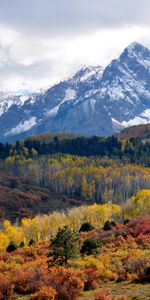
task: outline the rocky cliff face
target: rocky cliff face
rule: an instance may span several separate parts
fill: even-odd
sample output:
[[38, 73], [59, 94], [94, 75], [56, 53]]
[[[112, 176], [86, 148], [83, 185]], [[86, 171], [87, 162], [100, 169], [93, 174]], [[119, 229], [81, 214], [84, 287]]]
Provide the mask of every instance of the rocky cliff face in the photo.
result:
[[104, 70], [99, 66], [85, 66], [78, 71], [75, 75], [45, 91], [40, 92], [23, 96], [9, 95], [1, 95], [0, 100], [0, 138], [2, 141], [18, 139], [34, 133], [38, 133], [50, 131], [55, 132], [61, 131], [78, 133], [88, 135], [98, 135], [105, 136], [110, 135], [124, 127], [132, 125], [146, 123], [150, 122], [150, 50], [137, 43], [132, 43], [124, 51], [118, 59], [112, 61]]

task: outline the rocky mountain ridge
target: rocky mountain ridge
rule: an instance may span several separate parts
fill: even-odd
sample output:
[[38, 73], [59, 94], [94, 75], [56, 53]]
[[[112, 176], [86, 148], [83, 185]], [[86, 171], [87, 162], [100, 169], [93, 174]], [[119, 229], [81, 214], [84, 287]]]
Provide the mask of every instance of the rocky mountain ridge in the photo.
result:
[[78, 133], [84, 135], [93, 135], [106, 136], [111, 135], [125, 127], [133, 125], [150, 123], [150, 50], [147, 48], [137, 43], [131, 43], [123, 52], [118, 59], [113, 60], [103, 71], [102, 66], [83, 66], [76, 74], [62, 82], [55, 85], [47, 90], [41, 92], [25, 95], [14, 95], [0, 96], [0, 129], [1, 127], [0, 138], [1, 141], [11, 141], [25, 137], [36, 133], [51, 132], [69, 132]]

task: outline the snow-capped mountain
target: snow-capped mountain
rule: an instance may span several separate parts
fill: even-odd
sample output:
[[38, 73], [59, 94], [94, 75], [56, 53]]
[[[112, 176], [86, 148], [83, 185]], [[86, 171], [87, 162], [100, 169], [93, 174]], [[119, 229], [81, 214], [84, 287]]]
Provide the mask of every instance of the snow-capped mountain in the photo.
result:
[[133, 43], [127, 48], [126, 48], [119, 58], [120, 59], [112, 61], [110, 65], [105, 69], [101, 83], [101, 90], [99, 98], [104, 101], [108, 111], [112, 117], [113, 122], [118, 122], [124, 126], [128, 126], [137, 124], [150, 122], [150, 52], [148, 49], [137, 43]]
[[18, 139], [32, 134], [51, 131], [53, 132], [64, 131], [78, 133], [88, 135], [100, 135], [105, 136], [110, 135], [124, 127], [132, 125], [150, 122], [150, 50], [137, 43], [131, 43], [123, 52], [118, 59], [112, 61], [104, 70], [99, 66], [83, 66], [76, 74], [62, 82], [52, 87], [45, 91], [22, 96], [9, 94], [8, 95], [0, 94], [0, 137], [1, 141], [12, 140]]

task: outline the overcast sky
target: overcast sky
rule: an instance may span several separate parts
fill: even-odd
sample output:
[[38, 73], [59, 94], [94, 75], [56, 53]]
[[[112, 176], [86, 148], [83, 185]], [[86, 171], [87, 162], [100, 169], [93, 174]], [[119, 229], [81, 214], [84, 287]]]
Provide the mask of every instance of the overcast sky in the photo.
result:
[[32, 90], [51, 85], [71, 75], [84, 64], [89, 65], [100, 65], [105, 66], [113, 59], [119, 56], [123, 49], [129, 44], [134, 41], [139, 42], [150, 48], [150, 0], [0, 0], [0, 90], [11, 90], [15, 91], [22, 90]]

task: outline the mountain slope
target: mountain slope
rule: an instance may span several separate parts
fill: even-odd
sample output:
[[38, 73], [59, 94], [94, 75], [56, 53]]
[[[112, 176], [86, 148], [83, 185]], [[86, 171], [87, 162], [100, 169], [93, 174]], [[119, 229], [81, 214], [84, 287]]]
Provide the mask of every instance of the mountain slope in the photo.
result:
[[[27, 99], [21, 102], [21, 97], [5, 101], [10, 103], [7, 108], [3, 108], [3, 112], [0, 117], [0, 125], [1, 131], [0, 136], [0, 140], [5, 141], [11, 141], [37, 133], [50, 132], [71, 132], [79, 134], [108, 136], [124, 128], [133, 125], [150, 123], [150, 50], [137, 43], [131, 43], [123, 52], [118, 59], [112, 61], [103, 71], [101, 67], [85, 66], [73, 76], [62, 82], [41, 93], [28, 95]], [[0, 106], [2, 102], [0, 99]]]
[[137, 43], [133, 43], [127, 48], [124, 51], [121, 55], [118, 60], [114, 60], [104, 71], [102, 80], [101, 85], [101, 92], [99, 98], [104, 101], [108, 111], [111, 115], [113, 119], [115, 119], [124, 126], [128, 126], [140, 123], [147, 123], [150, 119], [150, 51], [146, 48]]
[[[24, 137], [32, 133], [39, 132], [43, 132], [36, 130], [36, 125], [41, 124], [43, 120], [54, 118], [57, 114], [60, 108], [65, 102], [67, 103], [72, 102], [76, 104], [82, 99], [86, 92], [90, 91], [91, 89], [95, 90], [97, 88], [100, 79], [102, 75], [102, 67], [87, 67], [85, 66], [71, 78], [52, 87], [46, 91], [40, 93], [28, 95], [27, 100], [21, 105], [17, 105], [15, 101], [12, 101], [10, 106], [0, 117], [0, 126], [1, 130], [0, 135], [0, 139], [4, 141], [7, 140], [14, 140], [20, 137]], [[34, 130], [29, 130], [35, 126]], [[0, 106], [2, 102], [0, 99]], [[5, 100], [9, 102], [9, 99]]]
[[150, 139], [150, 124], [141, 124], [143, 125], [138, 125], [127, 128], [126, 128], [118, 134], [118, 136], [123, 137], [127, 139], [133, 138], [137, 138], [143, 140], [149, 141]]
[[24, 217], [30, 217], [34, 216], [38, 214], [47, 214], [54, 211], [61, 210], [61, 209], [66, 210], [74, 206], [78, 206], [83, 204], [83, 202], [66, 196], [59, 195], [51, 191], [47, 188], [40, 187], [38, 183], [37, 185], [31, 178], [26, 177], [16, 176], [12, 173], [8, 173], [0, 171], [0, 219], [5, 217], [7, 219], [14, 221], [18, 218], [19, 220]]

